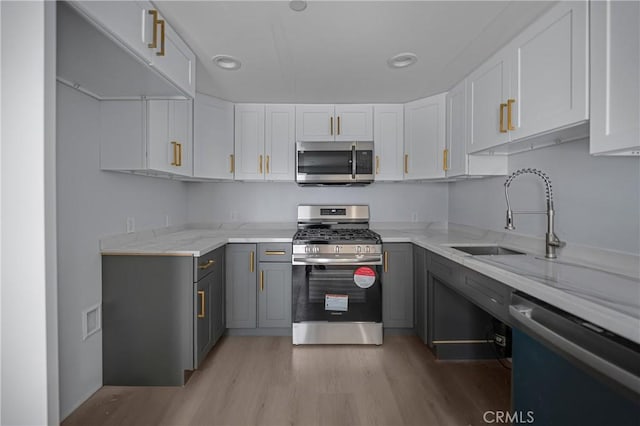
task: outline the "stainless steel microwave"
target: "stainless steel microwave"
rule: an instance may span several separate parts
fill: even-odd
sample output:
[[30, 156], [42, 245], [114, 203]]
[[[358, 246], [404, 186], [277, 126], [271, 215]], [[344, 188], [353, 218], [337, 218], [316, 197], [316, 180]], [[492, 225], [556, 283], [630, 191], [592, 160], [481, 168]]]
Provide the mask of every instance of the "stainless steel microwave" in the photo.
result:
[[371, 183], [374, 179], [374, 141], [355, 142], [323, 141], [321, 142], [296, 142], [296, 182], [300, 185], [362, 185]]

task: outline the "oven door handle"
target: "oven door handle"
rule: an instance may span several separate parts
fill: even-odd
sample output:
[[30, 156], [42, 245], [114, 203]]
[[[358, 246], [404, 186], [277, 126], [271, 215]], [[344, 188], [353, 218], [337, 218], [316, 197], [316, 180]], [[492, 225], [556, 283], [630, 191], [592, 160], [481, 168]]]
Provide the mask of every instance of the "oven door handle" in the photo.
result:
[[383, 260], [379, 257], [365, 257], [357, 258], [359, 257], [339, 258], [328, 258], [322, 257], [318, 258], [300, 257], [292, 257], [292, 265], [312, 265], [316, 264], [329, 265], [333, 264], [340, 265], [357, 265], [361, 264], [372, 265], [381, 265]]

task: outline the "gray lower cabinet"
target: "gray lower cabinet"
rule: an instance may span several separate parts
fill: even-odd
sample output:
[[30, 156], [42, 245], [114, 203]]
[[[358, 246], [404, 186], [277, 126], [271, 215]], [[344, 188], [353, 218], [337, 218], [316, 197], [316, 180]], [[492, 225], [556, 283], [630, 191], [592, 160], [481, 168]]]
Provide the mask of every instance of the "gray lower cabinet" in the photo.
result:
[[194, 258], [194, 275], [199, 280], [194, 283], [195, 289], [194, 295], [195, 329], [195, 364], [197, 368], [215, 344], [225, 331], [225, 303], [224, 290], [225, 249], [222, 247], [206, 255], [198, 258]]
[[383, 324], [385, 328], [403, 328], [414, 329], [414, 297], [413, 262], [413, 244], [409, 243], [390, 243], [383, 245], [384, 261], [382, 278], [383, 302]]
[[427, 272], [427, 250], [418, 246], [414, 246], [413, 253], [414, 279], [414, 303], [415, 307], [414, 328], [416, 334], [424, 343], [428, 343], [428, 331], [427, 308], [428, 304], [427, 295], [428, 295], [427, 288], [428, 281]]
[[256, 284], [257, 280], [256, 271], [256, 252], [257, 248], [256, 244], [228, 244], [226, 248], [226, 322], [227, 328], [256, 328]]
[[227, 327], [231, 329], [291, 329], [291, 288], [292, 284], [291, 249], [291, 243], [262, 243], [258, 244], [227, 244], [226, 260]]

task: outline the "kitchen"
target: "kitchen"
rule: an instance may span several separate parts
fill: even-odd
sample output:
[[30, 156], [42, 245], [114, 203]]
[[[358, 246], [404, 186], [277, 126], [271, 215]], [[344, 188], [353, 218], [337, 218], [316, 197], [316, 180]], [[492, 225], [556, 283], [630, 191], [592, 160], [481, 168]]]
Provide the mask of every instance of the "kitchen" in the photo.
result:
[[[296, 225], [296, 207], [300, 204], [369, 204], [372, 228], [379, 231], [384, 242], [393, 242], [392, 235], [375, 225], [384, 224], [422, 230], [430, 224], [459, 224], [493, 232], [504, 232], [506, 207], [503, 184], [508, 174], [527, 167], [543, 170], [552, 180], [556, 214], [556, 234], [569, 244], [558, 253], [576, 258], [589, 254], [589, 247], [615, 253], [606, 260], [623, 268], [625, 253], [637, 262], [639, 241], [638, 159], [632, 156], [591, 156], [592, 141], [584, 135], [574, 141], [507, 156], [508, 168], [494, 177], [438, 182], [422, 177], [405, 181], [376, 182], [366, 187], [300, 187], [291, 179], [287, 182], [230, 181], [222, 182], [184, 182], [172, 179], [100, 171], [99, 101], [59, 82], [57, 97], [43, 99], [42, 92], [53, 88], [24, 83], [12, 86], [9, 79], [2, 87], [3, 141], [12, 128], [39, 130], [25, 118], [33, 118], [34, 100], [58, 103], [57, 110], [48, 103], [39, 108], [50, 116], [35, 118], [44, 126], [51, 126], [51, 117], [58, 128], [43, 134], [56, 136], [56, 153], [42, 152], [45, 169], [24, 168], [24, 164], [33, 164], [32, 152], [23, 153], [4, 150], [19, 148], [3, 144], [2, 167], [3, 197], [3, 223], [19, 224], [10, 230], [3, 226], [2, 349], [3, 368], [2, 419], [18, 419], [28, 414], [46, 416], [47, 398], [52, 415], [24, 423], [54, 423], [66, 417], [102, 385], [102, 350], [101, 333], [83, 336], [83, 314], [101, 306], [100, 240], [129, 230], [144, 238], [153, 230], [186, 224], [224, 224], [233, 230], [248, 222], [258, 229], [280, 224], [292, 238]], [[510, 33], [485, 50], [437, 92], [427, 87], [399, 87], [396, 102], [400, 104], [448, 91], [548, 8], [540, 5], [538, 11], [529, 11], [529, 21], [516, 23]], [[43, 284], [36, 288], [12, 287], [12, 268], [27, 266], [17, 254], [34, 251], [35, 241], [42, 244], [41, 251], [55, 254], [40, 260], [55, 277], [29, 276], [27, 282]], [[523, 176], [513, 183], [510, 195], [514, 210], [542, 208], [545, 196], [542, 180]], [[516, 230], [504, 233], [539, 239], [528, 248], [531, 253], [543, 254], [546, 223], [542, 215], [515, 216]], [[39, 181], [44, 187], [34, 189], [56, 197], [45, 208], [29, 205], [34, 215], [39, 210], [43, 217], [33, 218], [21, 208], [12, 213], [12, 206], [24, 206], [24, 195], [12, 196], [10, 184], [19, 178], [23, 194]], [[266, 98], [260, 88], [248, 86], [254, 93], [226, 93], [222, 87], [202, 86], [197, 76], [198, 89], [242, 103], [258, 100], [267, 103], [283, 100]], [[33, 310], [33, 300], [43, 305], [38, 311], [55, 318], [39, 317], [21, 327], [35, 339], [27, 345], [12, 329], [12, 321]], [[11, 407], [21, 407], [20, 392], [10, 392], [6, 389], [22, 389], [32, 397], [36, 394], [45, 410], [13, 413]], [[293, 103], [352, 103], [327, 89]], [[39, 367], [32, 370], [33, 380], [21, 378], [28, 366], [18, 363], [11, 348], [21, 348], [20, 356], [31, 353]], [[7, 37], [3, 34], [2, 78], [38, 78], [30, 75], [14, 76], [8, 63], [24, 63], [7, 56]], [[55, 37], [38, 38], [41, 51], [53, 52]], [[228, 173], [232, 151], [217, 156], [223, 161], [218, 171]], [[3, 4], [3, 32], [10, 27], [4, 20], [8, 13], [18, 13]], [[291, 16], [313, 18], [313, 2], [307, 10]], [[42, 20], [51, 19], [49, 7], [41, 6]], [[380, 93], [380, 98], [361, 99], [363, 104], [391, 98]], [[33, 383], [4, 387], [12, 379]], [[217, 77], [233, 79], [230, 71], [220, 70]], [[210, 75], [214, 71], [197, 68], [197, 75]], [[402, 176], [403, 152], [396, 156]], [[430, 62], [420, 56], [414, 67]], [[36, 25], [27, 20], [20, 21], [24, 28]], [[32, 226], [34, 222], [47, 224], [46, 229]], [[48, 70], [48, 84], [57, 73]], [[41, 23], [34, 35], [48, 28]], [[168, 5], [157, 4], [163, 15]], [[57, 297], [48, 295], [52, 287], [57, 290]], [[257, 158], [251, 162], [251, 169], [257, 169]], [[38, 274], [38, 268], [29, 267], [29, 273]], [[166, 20], [179, 29], [173, 17]], [[127, 80], [117, 82], [128, 90]], [[33, 179], [43, 173], [50, 179]], [[40, 151], [52, 147], [41, 143]], [[410, 138], [406, 132], [404, 142], [406, 147]], [[251, 69], [248, 62], [239, 69]], [[442, 165], [441, 151], [436, 165]], [[57, 238], [49, 233], [57, 228]], [[114, 132], [127, 130], [111, 127]]]

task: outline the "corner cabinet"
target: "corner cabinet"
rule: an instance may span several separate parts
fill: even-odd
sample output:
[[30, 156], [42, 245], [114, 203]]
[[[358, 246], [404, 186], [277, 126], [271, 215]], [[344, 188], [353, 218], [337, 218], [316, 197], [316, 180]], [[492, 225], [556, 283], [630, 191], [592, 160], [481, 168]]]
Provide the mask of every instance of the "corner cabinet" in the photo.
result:
[[121, 44], [141, 60], [169, 80], [185, 94], [190, 97], [195, 97], [195, 74], [196, 58], [193, 52], [166, 21], [158, 10], [151, 2], [137, 0], [133, 1], [112, 2], [108, 1], [78, 1], [69, 3], [87, 17], [99, 28]]
[[235, 104], [235, 180], [244, 180], [293, 181], [295, 164], [295, 105], [275, 104]]
[[403, 181], [404, 130], [404, 104], [380, 104], [374, 106], [374, 131], [373, 135], [375, 156], [375, 181]]
[[640, 155], [640, 3], [636, 1], [615, 1], [608, 0], [590, 2], [591, 32], [591, 63], [596, 65], [591, 69], [591, 108], [590, 131], [590, 153], [600, 155]]
[[404, 109], [405, 125], [404, 138], [404, 180], [410, 180], [441, 178], [445, 177], [444, 163], [446, 128], [446, 92], [432, 97], [422, 99], [405, 104]]
[[192, 161], [192, 100], [110, 101], [100, 101], [100, 164], [102, 170], [125, 171], [153, 175], [178, 176], [191, 177], [193, 173]]
[[296, 141], [373, 141], [373, 106], [356, 104], [312, 104], [308, 105], [295, 105], [296, 123]]
[[467, 149], [468, 153], [480, 152], [506, 154], [518, 152], [587, 136], [586, 122], [589, 118], [588, 99], [588, 22], [587, 3], [583, 1], [570, 2], [560, 2], [527, 28], [510, 43], [468, 76], [468, 96], [470, 104], [470, 132]]
[[206, 95], [197, 93], [194, 102], [194, 126], [193, 149], [193, 178], [227, 180], [233, 180], [234, 154], [234, 107], [233, 103], [225, 101]]
[[401, 328], [414, 329], [414, 293], [413, 270], [413, 245], [410, 243], [391, 243], [383, 245], [383, 250], [384, 256], [382, 280], [383, 320], [383, 324], [385, 328]]

